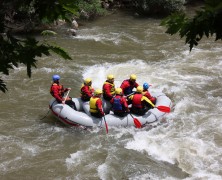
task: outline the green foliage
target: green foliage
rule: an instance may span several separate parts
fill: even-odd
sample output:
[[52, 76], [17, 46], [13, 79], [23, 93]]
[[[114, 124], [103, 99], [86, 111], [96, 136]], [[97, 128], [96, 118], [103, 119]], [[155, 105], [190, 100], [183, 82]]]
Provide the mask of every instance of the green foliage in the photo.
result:
[[[34, 27], [41, 22], [48, 23], [54, 22], [55, 20], [62, 19], [71, 22], [72, 16], [76, 16], [84, 14], [90, 17], [93, 17], [104, 14], [105, 10], [102, 9], [100, 0], [45, 0], [47, 1], [41, 0], [2, 0], [0, 8], [0, 74], [9, 75], [9, 70], [19, 66], [20, 64], [24, 64], [27, 68], [27, 75], [31, 77], [33, 67], [36, 68], [37, 66], [37, 57], [41, 57], [43, 55], [49, 56], [53, 52], [59, 55], [65, 59], [71, 59], [68, 53], [62, 48], [55, 45], [51, 45], [45, 42], [41, 43], [34, 38], [15, 38], [10, 32], [13, 28], [13, 27], [17, 22], [25, 24], [27, 23], [27, 29], [23, 28], [25, 32], [30, 28]], [[4, 92], [7, 90], [5, 82], [0, 78], [0, 91]], [[49, 30], [42, 31], [42, 35], [55, 35], [56, 33]]]
[[185, 0], [134, 0], [136, 1], [132, 1], [133, 5], [136, 9], [139, 14], [146, 14], [157, 15], [161, 15], [170, 14], [170, 13], [182, 10], [184, 7]]
[[73, 59], [68, 55], [70, 54], [66, 53], [66, 51], [62, 48], [58, 46], [56, 46], [48, 45], [49, 50], [50, 50], [59, 55], [63, 58], [66, 59]]
[[43, 31], [42, 31], [41, 35], [45, 36], [50, 35], [56, 35], [57, 33], [53, 31], [49, 30], [45, 30]]
[[166, 33], [168, 33], [172, 35], [178, 33], [182, 39], [184, 37], [186, 38], [185, 42], [189, 44], [190, 50], [191, 51], [193, 47], [198, 45], [199, 41], [205, 36], [207, 37], [215, 35], [215, 40], [219, 40], [220, 38], [222, 41], [222, 25], [221, 21], [222, 17], [222, 4], [221, 0], [207, 0], [205, 6], [199, 11], [197, 11], [195, 16], [189, 19], [184, 13], [181, 13], [173, 14], [162, 21], [161, 25], [166, 25], [167, 29]]
[[[37, 57], [42, 57], [43, 55], [50, 56], [52, 51], [65, 59], [72, 59], [65, 50], [60, 47], [46, 43], [42, 43], [33, 38], [28, 37], [24, 38], [19, 38], [12, 35], [8, 29], [8, 23], [14, 24], [13, 23], [14, 20], [20, 21], [25, 20], [22, 18], [27, 18], [32, 22], [33, 19], [40, 21], [44, 19], [49, 22], [62, 18], [70, 21], [71, 13], [75, 13], [77, 8], [76, 1], [72, 0], [50, 0], [46, 1], [34, 0], [13, 0], [11, 1], [5, 0], [1, 3], [0, 12], [0, 75], [9, 75], [9, 71], [22, 64], [24, 64], [27, 68], [27, 76], [31, 77], [33, 67], [36, 68], [37, 66]], [[4, 92], [8, 91], [5, 82], [0, 78], [0, 91]], [[55, 35], [55, 32], [47, 30], [42, 32], [43, 35]], [[15, 15], [17, 15], [15, 20]]]
[[87, 19], [88, 19], [103, 15], [106, 13], [106, 10], [102, 8], [101, 4], [101, 0], [94, 0], [88, 1], [78, 0], [78, 6], [80, 10], [80, 17]]
[[59, 1], [53, 0], [49, 0], [45, 1], [41, 0], [33, 0], [33, 6], [35, 10], [35, 14], [37, 14], [40, 20], [44, 20], [46, 22], [52, 22], [55, 20], [60, 18], [69, 21], [69, 14], [76, 14], [78, 10], [76, 0], [57, 0]]
[[[1, 61], [0, 68], [0, 72], [6, 75], [9, 75], [9, 70], [19, 66], [19, 64], [23, 64], [26, 65], [27, 69], [27, 74], [30, 78], [31, 77], [32, 69], [32, 67], [36, 68], [37, 66], [37, 61], [36, 57], [42, 57], [42, 55], [46, 55], [47, 56], [51, 55], [50, 51], [54, 52], [59, 55], [65, 59], [71, 59], [71, 57], [60, 47], [53, 46], [48, 44], [40, 44], [38, 43], [40, 42], [33, 38], [27, 38], [23, 40], [22, 39], [18, 39], [8, 34], [7, 36], [1, 39], [0, 46], [0, 57]], [[4, 82], [0, 79], [0, 90], [4, 92], [7, 90]]]
[[8, 90], [6, 87], [6, 85], [3, 80], [0, 79], [0, 91], [4, 92], [5, 94], [6, 90]]
[[168, 33], [172, 35], [178, 32], [181, 28], [182, 27], [184, 26], [184, 21], [185, 23], [187, 19], [186, 18], [185, 14], [183, 13], [175, 13], [171, 15], [171, 18], [168, 18], [170, 17], [164, 19], [161, 23], [161, 25], [163, 25], [170, 24], [170, 25], [167, 30], [166, 33]]

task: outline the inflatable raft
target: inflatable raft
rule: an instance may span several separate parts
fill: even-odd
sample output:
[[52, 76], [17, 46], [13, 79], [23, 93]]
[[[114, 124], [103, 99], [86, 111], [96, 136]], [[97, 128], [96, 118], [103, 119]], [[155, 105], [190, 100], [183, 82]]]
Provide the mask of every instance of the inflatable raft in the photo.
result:
[[165, 116], [167, 113], [162, 111], [158, 109], [158, 105], [160, 107], [166, 107], [170, 109], [172, 105], [172, 103], [170, 99], [163, 93], [156, 93], [151, 95], [157, 98], [156, 103], [156, 105], [155, 103], [156, 108], [150, 109], [145, 115], [141, 116], [140, 116], [133, 114], [128, 114], [127, 116], [123, 117], [116, 116], [112, 111], [112, 108], [110, 102], [103, 99], [103, 108], [106, 115], [102, 118], [97, 118], [90, 115], [89, 108], [89, 102], [84, 102], [79, 98], [72, 98], [72, 101], [75, 102], [77, 110], [72, 109], [71, 107], [65, 104], [59, 104], [55, 99], [51, 99], [49, 105], [52, 112], [60, 121], [68, 125], [84, 127], [87, 128], [100, 127], [121, 126], [127, 127], [130, 126], [135, 126], [135, 119], [139, 121], [143, 127], [147, 125], [151, 125], [151, 124], [160, 122]]

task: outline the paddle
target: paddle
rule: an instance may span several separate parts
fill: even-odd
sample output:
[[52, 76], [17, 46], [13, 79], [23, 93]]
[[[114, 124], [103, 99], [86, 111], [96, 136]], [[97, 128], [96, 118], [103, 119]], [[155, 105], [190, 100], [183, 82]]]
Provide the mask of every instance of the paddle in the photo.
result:
[[160, 111], [168, 113], [171, 111], [170, 107], [164, 106], [156, 106], [153, 108], [156, 108]]
[[133, 117], [131, 113], [129, 113], [132, 118], [133, 118], [135, 127], [137, 128], [141, 128], [142, 126], [140, 122], [137, 118]]
[[[64, 101], [62, 101], [62, 105], [64, 106], [66, 100], [70, 91], [69, 89], [65, 97]], [[60, 113], [58, 114], [58, 118], [59, 117], [63, 108], [61, 108]]]
[[146, 100], [149, 104], [155, 108], [156, 108], [160, 111], [168, 113], [170, 112], [170, 107], [164, 106], [155, 106], [150, 99], [147, 98]]
[[62, 100], [63, 106], [67, 98], [70, 91], [69, 89], [65, 97], [64, 101], [63, 102]]
[[132, 95], [136, 93], [134, 92], [131, 93], [125, 96], [127, 98]]
[[105, 116], [104, 115], [104, 120], [106, 129], [107, 135], [108, 133], [108, 126], [106, 122]]

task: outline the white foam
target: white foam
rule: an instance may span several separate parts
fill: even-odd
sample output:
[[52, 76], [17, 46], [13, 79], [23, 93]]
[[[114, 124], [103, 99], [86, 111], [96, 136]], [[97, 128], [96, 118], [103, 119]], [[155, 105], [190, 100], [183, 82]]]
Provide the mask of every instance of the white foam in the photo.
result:
[[40, 150], [40, 149], [37, 145], [27, 144], [22, 144], [20, 145], [23, 150], [23, 152], [25, 155], [29, 155], [34, 156], [38, 154]]
[[[145, 131], [140, 131], [142, 132], [138, 132], [133, 136], [134, 140], [127, 143], [125, 147], [125, 148], [130, 149], [132, 149], [138, 151], [142, 153], [145, 152], [149, 155], [156, 159], [156, 160], [163, 161], [173, 164], [175, 163], [175, 156], [172, 154], [175, 154], [175, 150], [174, 150], [170, 152], [165, 146], [172, 146], [171, 142], [168, 142], [168, 145], [163, 146], [166, 141], [166, 138], [164, 134], [155, 135], [155, 136], [150, 135], [150, 133]], [[164, 138], [165, 142], [163, 143], [162, 139], [163, 140]]]
[[[142, 83], [147, 82], [153, 85], [152, 87], [159, 88], [152, 81], [152, 76], [148, 76], [148, 72], [152, 73], [151, 68], [152, 70], [152, 66], [147, 64], [147, 63], [142, 60], [138, 60], [134, 59], [123, 63], [114, 64], [109, 63], [105, 63], [100, 65], [89, 66], [85, 67], [84, 71], [83, 72], [83, 78], [87, 78], [88, 77], [92, 78], [93, 84], [91, 85], [95, 88], [101, 88], [108, 74], [113, 74], [115, 77], [115, 84], [117, 88], [121, 85], [122, 81], [129, 78], [130, 74], [136, 74], [137, 76], [137, 82], [140, 84], [144, 84]], [[136, 67], [141, 67], [139, 68], [134, 68]]]
[[82, 159], [84, 155], [84, 152], [82, 151], [78, 151], [72, 154], [70, 154], [71, 157], [70, 158], [66, 158], [66, 164], [68, 169], [70, 169], [74, 166], [78, 166], [81, 162]]
[[109, 173], [108, 166], [106, 164], [103, 164], [99, 165], [97, 169], [99, 177], [101, 178], [99, 179], [105, 180], [107, 176], [108, 171]]

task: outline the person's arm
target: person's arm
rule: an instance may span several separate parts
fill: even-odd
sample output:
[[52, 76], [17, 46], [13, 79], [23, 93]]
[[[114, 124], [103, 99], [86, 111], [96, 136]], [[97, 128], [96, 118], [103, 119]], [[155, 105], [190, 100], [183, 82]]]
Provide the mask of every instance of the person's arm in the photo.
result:
[[111, 105], [112, 104], [114, 103], [114, 99], [113, 97], [110, 101]]
[[102, 104], [102, 100], [100, 99], [99, 99], [96, 101], [96, 105], [98, 109], [100, 114], [103, 116], [106, 114], [103, 112]]
[[72, 89], [70, 88], [66, 88], [65, 87], [64, 92], [66, 92], [68, 91]]
[[124, 107], [125, 107], [126, 111], [126, 112], [130, 112], [129, 111], [128, 105], [125, 98], [123, 98], [121, 99]]
[[125, 89], [127, 84], [126, 85], [126, 81], [124, 80], [121, 85], [120, 88], [122, 89], [123, 93]]
[[134, 86], [136, 89], [139, 85], [136, 81]]
[[155, 103], [156, 102], [156, 98], [152, 96], [151, 95], [149, 92], [150, 91], [145, 91], [147, 92], [143, 95], [146, 97], [150, 100], [153, 102], [151, 103]]
[[150, 107], [151, 104], [151, 107], [155, 107], [155, 105], [151, 102], [152, 101], [147, 98], [148, 97], [143, 96], [141, 100], [142, 101], [146, 102]]
[[129, 95], [131, 96], [127, 97], [128, 103], [129, 104], [127, 105], [132, 104], [132, 100], [134, 95]]
[[146, 91], [144, 95], [146, 97], [149, 99], [153, 98], [152, 97], [148, 91]]

